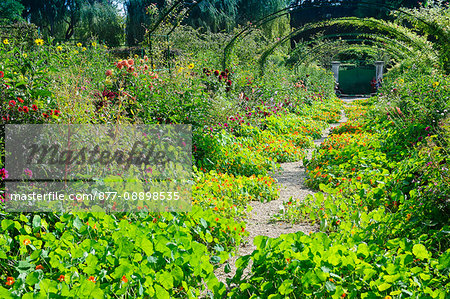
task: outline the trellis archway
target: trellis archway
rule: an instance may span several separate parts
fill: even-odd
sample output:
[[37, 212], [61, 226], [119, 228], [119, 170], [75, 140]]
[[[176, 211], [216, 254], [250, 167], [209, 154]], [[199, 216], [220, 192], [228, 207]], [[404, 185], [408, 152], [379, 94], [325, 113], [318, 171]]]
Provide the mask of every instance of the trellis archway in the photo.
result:
[[[236, 42], [239, 38], [247, 35], [252, 29], [261, 27], [264, 24], [271, 21], [288, 14], [292, 11], [296, 9], [311, 9], [320, 7], [321, 4], [317, 5], [311, 5], [307, 7], [303, 7], [300, 3], [299, 5], [292, 5], [273, 13], [266, 16], [251, 25], [247, 26], [232, 38], [229, 43], [225, 46], [223, 55], [222, 64], [223, 68], [227, 67], [229, 55]], [[450, 38], [449, 34], [445, 32], [434, 24], [432, 24], [423, 19], [413, 15], [410, 13], [405, 11], [400, 8], [396, 8], [385, 4], [375, 4], [367, 2], [361, 1], [349, 1], [344, 3], [338, 0], [328, 2], [328, 4], [332, 5], [355, 6], [356, 4], [363, 5], [369, 7], [374, 7], [378, 9], [383, 10], [395, 11], [398, 13], [405, 15], [414, 19], [428, 27], [444, 40], [450, 43]], [[282, 43], [281, 41], [277, 43], [276, 48]], [[287, 40], [283, 39], [283, 43]]]
[[289, 57], [287, 60], [287, 65], [291, 59], [292, 59], [300, 52], [316, 42], [322, 40], [329, 40], [338, 39], [346, 41], [348, 39], [361, 37], [361, 40], [374, 40], [379, 41], [386, 44], [385, 46], [392, 50], [402, 54], [402, 57], [406, 57], [407, 55], [413, 53], [412, 49], [400, 41], [394, 40], [382, 35], [371, 34], [356, 32], [348, 33], [331, 34], [320, 36], [310, 41], [298, 44], [297, 46], [288, 53]]
[[[386, 52], [394, 56], [397, 60], [409, 57], [415, 53], [410, 50], [408, 51], [404, 51], [398, 48], [394, 45], [390, 45], [386, 44], [381, 40], [372, 40], [353, 38], [346, 38], [342, 41], [360, 43], [362, 44], [357, 44], [360, 48], [372, 47], [376, 46], [376, 49], [380, 51]], [[294, 63], [294, 67], [299, 65], [310, 60], [311, 60], [311, 54], [316, 52], [318, 49], [319, 51], [321, 46], [326, 46], [325, 44], [320, 45], [314, 45], [306, 49], [307, 51], [303, 56]], [[327, 43], [331, 43], [335, 41], [330, 41]], [[371, 43], [368, 45], [363, 43]], [[355, 46], [354, 44], [350, 46]], [[385, 51], [387, 47], [387, 51]]]

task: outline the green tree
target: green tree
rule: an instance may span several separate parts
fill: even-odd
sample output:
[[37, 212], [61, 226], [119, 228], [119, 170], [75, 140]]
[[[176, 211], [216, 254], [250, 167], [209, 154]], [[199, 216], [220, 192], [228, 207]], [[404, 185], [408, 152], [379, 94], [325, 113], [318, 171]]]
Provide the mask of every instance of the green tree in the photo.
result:
[[[152, 4], [156, 6], [159, 4], [154, 1], [146, 0], [126, 0], [124, 4], [126, 12], [126, 38], [128, 45], [135, 45], [143, 41], [145, 33], [145, 27], [149, 27], [151, 23], [150, 17], [147, 13], [147, 9]], [[159, 3], [161, 5], [165, 3]]]
[[[241, 0], [240, 7], [240, 21], [241, 23], [257, 21], [264, 17], [288, 7], [292, 1], [290, 0]], [[267, 38], [271, 40], [278, 39], [290, 33], [291, 29], [290, 22], [290, 18], [289, 14], [287, 14], [265, 23], [261, 27]], [[289, 47], [288, 42], [284, 47]]]
[[204, 0], [194, 7], [185, 22], [187, 24], [195, 28], [202, 28], [206, 31], [219, 32], [224, 30], [229, 31], [235, 26], [238, 15], [238, 0]]
[[80, 12], [82, 0], [49, 0], [45, 1], [35, 0], [22, 0], [22, 3], [25, 7], [22, 16], [26, 19], [40, 27], [42, 32], [46, 36], [51, 36], [57, 38], [63, 38], [67, 39], [71, 38], [80, 20]]
[[104, 2], [86, 3], [82, 6], [80, 13], [80, 23], [79, 27], [76, 31], [76, 37], [79, 39], [87, 39], [93, 37], [95, 37], [104, 42], [110, 46], [117, 46], [121, 44], [123, 35], [123, 21], [116, 6], [109, 2], [103, 1]]

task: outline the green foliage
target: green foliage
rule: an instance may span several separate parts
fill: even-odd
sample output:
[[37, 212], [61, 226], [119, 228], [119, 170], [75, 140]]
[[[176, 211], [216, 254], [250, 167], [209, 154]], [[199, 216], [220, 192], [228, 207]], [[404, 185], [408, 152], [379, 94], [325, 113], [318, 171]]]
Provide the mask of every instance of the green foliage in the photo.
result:
[[13, 22], [23, 21], [22, 17], [21, 15], [24, 8], [24, 6], [19, 2], [21, 1], [13, 0], [5, 0], [0, 3], [0, 25], [8, 25]]
[[84, 4], [81, 9], [80, 14], [81, 14], [80, 27], [76, 31], [75, 35], [77, 39], [84, 40], [93, 37], [100, 40], [109, 46], [117, 46], [122, 44], [123, 36], [123, 22], [116, 8], [106, 2], [97, 2], [93, 4]]
[[203, 31], [219, 32], [224, 30], [229, 32], [235, 27], [238, 11], [238, 4], [239, 0], [204, 0], [197, 5], [189, 14], [189, 15], [184, 22], [185, 23], [195, 28], [199, 28]]

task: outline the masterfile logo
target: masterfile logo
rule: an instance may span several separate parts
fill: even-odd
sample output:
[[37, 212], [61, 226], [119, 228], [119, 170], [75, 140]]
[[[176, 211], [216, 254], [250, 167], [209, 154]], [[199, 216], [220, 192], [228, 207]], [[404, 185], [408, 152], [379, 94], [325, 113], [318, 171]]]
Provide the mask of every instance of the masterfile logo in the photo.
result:
[[8, 177], [6, 181], [7, 207], [11, 211], [43, 211], [59, 209], [67, 210], [80, 209], [85, 210], [94, 207], [113, 211], [146, 210], [185, 210], [190, 208], [190, 201], [192, 165], [192, 136], [191, 127], [187, 125], [147, 125], [125, 126], [101, 125], [6, 125], [5, 136], [5, 167], [8, 171]]

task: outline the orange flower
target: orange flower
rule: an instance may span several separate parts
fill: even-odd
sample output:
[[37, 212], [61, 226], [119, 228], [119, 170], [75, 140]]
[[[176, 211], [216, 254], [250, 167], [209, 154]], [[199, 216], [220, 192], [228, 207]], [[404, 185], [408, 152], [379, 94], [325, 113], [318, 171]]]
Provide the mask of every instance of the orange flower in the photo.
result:
[[32, 243], [31, 242], [29, 239], [24, 239], [23, 242], [24, 245], [26, 246]]
[[128, 281], [128, 280], [124, 274], [121, 280], [122, 281], [125, 283], [129, 282]]
[[10, 285], [9, 286], [14, 284], [15, 279], [12, 277], [7, 277], [6, 284], [6, 285]]
[[94, 283], [96, 282], [95, 277], [93, 276], [91, 276], [87, 279], [90, 281]]
[[43, 270], [44, 268], [41, 264], [39, 265], [37, 265], [35, 269], [38, 270]]
[[57, 280], [61, 282], [65, 281], [65, 276], [64, 275], [60, 275], [58, 279]]

